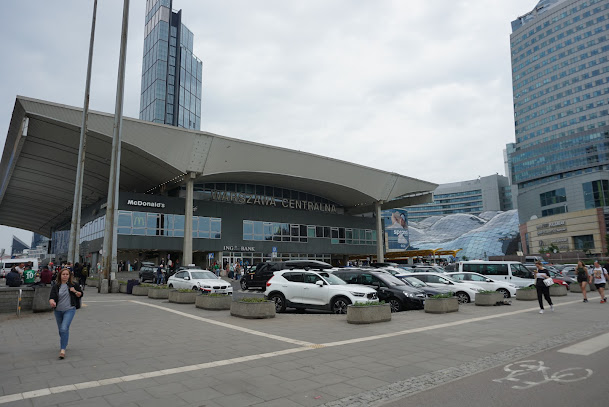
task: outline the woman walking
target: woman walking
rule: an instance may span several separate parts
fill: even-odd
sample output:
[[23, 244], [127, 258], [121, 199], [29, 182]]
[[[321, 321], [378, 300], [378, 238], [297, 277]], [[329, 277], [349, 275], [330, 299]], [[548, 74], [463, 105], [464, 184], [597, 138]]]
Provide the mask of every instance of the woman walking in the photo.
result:
[[54, 313], [59, 331], [60, 341], [60, 348], [59, 359], [64, 359], [69, 337], [69, 328], [77, 308], [80, 308], [80, 299], [83, 293], [79, 285], [73, 284], [72, 275], [68, 268], [63, 268], [58, 274], [55, 285], [52, 285], [49, 302], [51, 307], [55, 309]]
[[582, 261], [578, 261], [576, 269], [577, 277], [577, 281], [581, 288], [583, 296], [583, 302], [586, 303], [588, 302], [586, 289], [588, 284], [589, 276], [586, 266], [584, 265]]
[[536, 285], [537, 295], [540, 308], [539, 314], [544, 314], [544, 309], [542, 295], [546, 300], [550, 306], [551, 311], [554, 311], [553, 304], [550, 295], [549, 290], [549, 286], [545, 286], [544, 279], [549, 278], [549, 272], [543, 267], [542, 263], [538, 261], [536, 264], [537, 270], [535, 271]]
[[594, 283], [599, 293], [601, 299], [600, 303], [606, 303], [605, 291], [605, 287], [607, 280], [609, 277], [607, 270], [601, 267], [598, 261], [595, 261], [594, 264], [593, 275], [590, 277], [594, 279]]

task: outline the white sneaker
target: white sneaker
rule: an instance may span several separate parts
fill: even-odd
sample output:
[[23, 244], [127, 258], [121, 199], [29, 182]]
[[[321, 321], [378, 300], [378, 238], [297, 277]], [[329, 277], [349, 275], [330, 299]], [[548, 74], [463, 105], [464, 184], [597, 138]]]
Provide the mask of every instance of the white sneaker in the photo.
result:
[[553, 313], [554, 309], [554, 308], [552, 304], [550, 308]]
[[542, 308], [539, 312], [539, 314], [543, 314], [544, 312], [544, 311]]

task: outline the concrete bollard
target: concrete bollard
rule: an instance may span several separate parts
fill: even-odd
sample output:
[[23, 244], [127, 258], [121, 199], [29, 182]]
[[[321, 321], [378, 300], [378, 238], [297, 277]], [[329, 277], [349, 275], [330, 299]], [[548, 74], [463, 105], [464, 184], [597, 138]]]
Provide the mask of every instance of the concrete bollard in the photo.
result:
[[32, 311], [36, 313], [37, 312], [47, 312], [52, 311], [49, 301], [50, 294], [51, 290], [51, 285], [47, 286], [38, 286], [34, 287], [34, 295], [32, 307]]
[[111, 285], [111, 293], [119, 293], [119, 284], [118, 280], [112, 280]]
[[108, 279], [102, 279], [101, 282], [99, 289], [99, 293], [104, 294], [108, 294], [109, 290], [109, 284]]

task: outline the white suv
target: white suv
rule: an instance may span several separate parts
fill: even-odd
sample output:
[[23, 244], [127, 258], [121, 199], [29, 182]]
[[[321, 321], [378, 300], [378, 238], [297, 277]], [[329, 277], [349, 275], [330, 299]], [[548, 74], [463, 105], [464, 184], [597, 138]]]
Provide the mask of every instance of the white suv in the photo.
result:
[[339, 314], [346, 314], [348, 305], [361, 302], [378, 302], [377, 293], [375, 289], [361, 285], [348, 284], [338, 277], [323, 271], [316, 272], [308, 270], [283, 270], [275, 272], [266, 284], [265, 298], [275, 301], [276, 312], [284, 312], [286, 308], [309, 309], [318, 309], [329, 310]]

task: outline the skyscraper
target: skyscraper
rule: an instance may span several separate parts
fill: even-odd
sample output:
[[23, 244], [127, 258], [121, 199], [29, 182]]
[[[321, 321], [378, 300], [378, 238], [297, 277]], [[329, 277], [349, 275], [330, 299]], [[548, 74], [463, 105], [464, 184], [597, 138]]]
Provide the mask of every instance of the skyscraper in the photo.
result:
[[182, 22], [182, 11], [172, 12], [172, 0], [146, 0], [146, 18], [142, 73], [140, 111], [140, 119], [192, 129], [200, 130], [201, 120], [202, 71], [202, 61], [193, 54], [193, 34]]
[[[512, 21], [512, 33], [510, 37], [515, 127], [515, 143], [508, 145], [506, 152], [512, 184], [517, 185], [519, 218], [522, 225], [532, 219], [563, 214], [565, 220], [568, 214], [587, 209], [609, 207], [609, 0], [541, 0], [531, 11]], [[585, 240], [589, 246], [598, 237], [582, 230], [582, 236], [571, 235], [567, 237], [573, 248]]]

